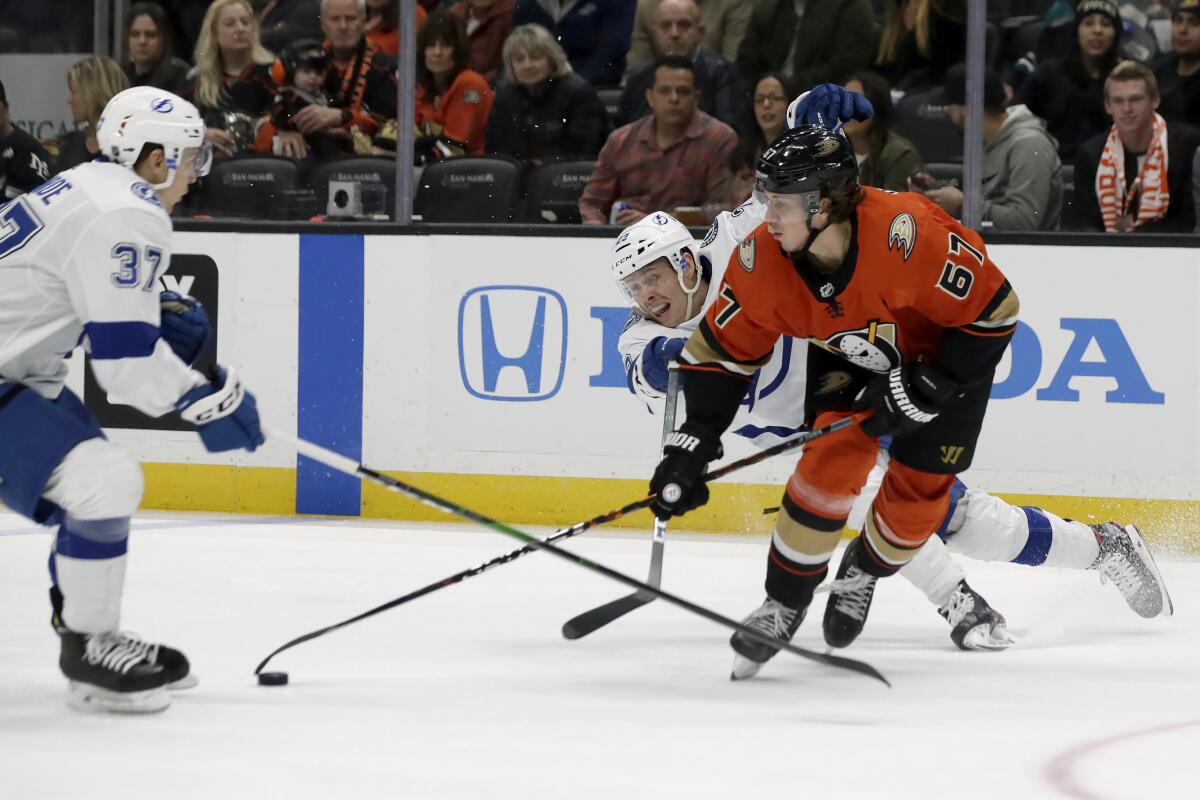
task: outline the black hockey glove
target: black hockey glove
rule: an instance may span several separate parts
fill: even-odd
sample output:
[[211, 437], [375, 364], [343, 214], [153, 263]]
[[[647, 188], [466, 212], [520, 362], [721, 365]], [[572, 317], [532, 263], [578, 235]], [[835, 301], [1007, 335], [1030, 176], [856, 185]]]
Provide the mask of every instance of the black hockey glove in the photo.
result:
[[659, 496], [650, 507], [655, 516], [664, 520], [680, 515], [706, 504], [709, 498], [709, 490], [702, 477], [709, 462], [722, 457], [723, 451], [719, 439], [712, 440], [705, 436], [693, 434], [681, 429], [670, 434], [663, 449], [663, 457], [650, 482], [650, 491]]
[[873, 438], [909, 433], [934, 420], [958, 390], [957, 384], [925, 364], [904, 364], [872, 379], [855, 399], [855, 410], [873, 409], [875, 413], [861, 424], [862, 431]]

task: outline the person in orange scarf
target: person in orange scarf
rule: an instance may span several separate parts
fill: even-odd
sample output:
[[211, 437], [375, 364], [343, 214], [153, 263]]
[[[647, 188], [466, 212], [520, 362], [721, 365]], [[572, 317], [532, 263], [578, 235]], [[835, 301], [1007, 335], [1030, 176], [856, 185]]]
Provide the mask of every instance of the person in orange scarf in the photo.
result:
[[1149, 68], [1135, 61], [1123, 61], [1111, 71], [1105, 82], [1105, 108], [1114, 121], [1110, 130], [1083, 143], [1076, 154], [1076, 201], [1083, 228], [1112, 232], [1191, 232], [1195, 224], [1195, 205], [1191, 190], [1193, 157], [1200, 143], [1200, 132], [1186, 124], [1165, 121], [1157, 112], [1160, 98], [1156, 77]]
[[467, 67], [469, 56], [468, 40], [462, 23], [446, 12], [432, 13], [417, 34], [417, 70], [415, 159], [420, 163], [466, 154], [476, 155], [484, 152], [486, 127], [493, 101], [493, 93], [485, 78]]

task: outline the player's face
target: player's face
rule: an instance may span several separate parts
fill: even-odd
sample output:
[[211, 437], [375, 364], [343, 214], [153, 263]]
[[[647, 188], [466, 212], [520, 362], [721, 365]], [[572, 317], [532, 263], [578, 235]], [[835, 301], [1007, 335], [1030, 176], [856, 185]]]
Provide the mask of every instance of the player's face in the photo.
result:
[[1125, 81], [1114, 81], [1109, 83], [1106, 92], [1105, 107], [1122, 137], [1142, 132], [1151, 123], [1154, 112], [1158, 105], [1159, 99], [1151, 95], [1145, 81], [1140, 79]]
[[1200, 56], [1200, 16], [1189, 11], [1177, 11], [1172, 19], [1171, 36], [1173, 50], [1178, 54], [1193, 57]]
[[785, 252], [794, 252], [800, 250], [808, 240], [811, 231], [809, 215], [801, 194], [778, 194], [766, 192], [766, 213], [765, 218], [769, 234], [775, 238]]
[[326, 37], [334, 49], [342, 51], [356, 47], [363, 35], [365, 22], [364, 15], [360, 13], [357, 0], [325, 0], [322, 4], [321, 25]]
[[[639, 308], [652, 320], [663, 326], [674, 328], [686, 321], [687, 307], [687, 296], [680, 284], [677, 274], [665, 257], [623, 279], [623, 283]], [[688, 265], [684, 272], [684, 279], [690, 288], [696, 280], [695, 266], [689, 253], [684, 255]], [[699, 304], [693, 301], [693, 311]]]
[[779, 80], [773, 77], [768, 77], [758, 81], [753, 97], [755, 118], [759, 128], [768, 137], [768, 142], [774, 138], [773, 134], [781, 130], [784, 124], [788, 100], [785, 90]]
[[253, 23], [249, 9], [240, 3], [232, 3], [221, 10], [216, 21], [216, 37], [219, 49], [223, 51], [242, 51], [250, 48], [252, 43]]
[[550, 59], [544, 54], [534, 54], [528, 51], [519, 51], [512, 58], [512, 70], [518, 84], [528, 88], [534, 88], [540, 86], [550, 75]]
[[186, 148], [179, 160], [172, 182], [165, 188], [157, 190], [159, 197], [168, 213], [172, 211], [175, 206], [188, 192], [192, 184], [196, 182], [202, 165], [206, 158], [198, 148]]
[[1082, 54], [1086, 57], [1094, 59], [1101, 59], [1111, 46], [1115, 38], [1116, 32], [1111, 20], [1103, 14], [1090, 14], [1084, 18], [1077, 30], [1078, 41]]
[[135, 65], [155, 63], [161, 59], [163, 50], [162, 37], [153, 19], [148, 15], [140, 15], [134, 19], [130, 26], [128, 42], [127, 43], [131, 59]]

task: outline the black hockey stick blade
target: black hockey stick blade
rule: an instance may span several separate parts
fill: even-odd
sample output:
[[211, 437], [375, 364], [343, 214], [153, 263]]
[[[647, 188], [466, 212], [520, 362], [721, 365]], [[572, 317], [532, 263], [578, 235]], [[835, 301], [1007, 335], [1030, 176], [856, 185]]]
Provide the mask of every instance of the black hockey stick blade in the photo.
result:
[[566, 638], [572, 640], [581, 638], [625, 615], [655, 600], [654, 596], [638, 591], [587, 611], [567, 621], [562, 628], [562, 635]]

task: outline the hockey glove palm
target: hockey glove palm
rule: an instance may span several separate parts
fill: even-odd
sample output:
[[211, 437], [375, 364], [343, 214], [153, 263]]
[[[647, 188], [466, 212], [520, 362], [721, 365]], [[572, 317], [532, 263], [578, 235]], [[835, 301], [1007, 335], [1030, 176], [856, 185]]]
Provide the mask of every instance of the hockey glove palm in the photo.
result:
[[701, 436], [691, 434], [682, 429], [671, 433], [663, 450], [663, 457], [650, 482], [650, 491], [659, 497], [649, 506], [655, 515], [664, 520], [677, 516], [704, 505], [709, 500], [709, 489], [702, 479], [709, 461], [720, 458], [723, 453], [719, 440], [713, 441]]
[[872, 379], [856, 398], [854, 410], [873, 409], [875, 413], [861, 424], [862, 431], [873, 438], [909, 433], [933, 421], [957, 391], [957, 385], [948, 378], [925, 365], [919, 364], [903, 365]]
[[683, 349], [686, 339], [680, 338], [655, 337], [644, 348], [641, 361], [642, 374], [647, 384], [659, 392], [665, 392], [667, 387], [670, 361], [677, 358]]
[[207, 315], [202, 305], [193, 298], [181, 295], [172, 291], [162, 291], [160, 295], [161, 316], [160, 331], [161, 337], [178, 357], [188, 365], [193, 365], [203, 352], [211, 333], [211, 326]]
[[791, 129], [808, 124], [820, 125], [830, 130], [839, 130], [844, 123], [852, 121], [864, 121], [874, 116], [874, 107], [864, 96], [832, 83], [825, 83], [817, 86], [795, 99], [789, 106], [786, 117], [787, 127]]
[[217, 366], [210, 383], [194, 388], [182, 396], [175, 406], [185, 421], [195, 425], [203, 443], [209, 452], [219, 452], [238, 449], [253, 451], [264, 442], [254, 395], [243, 387], [235, 372]]

